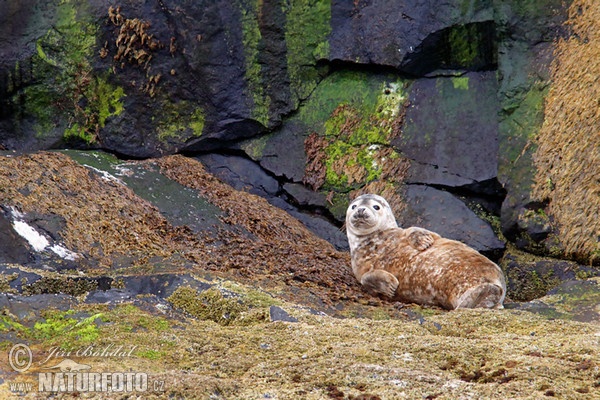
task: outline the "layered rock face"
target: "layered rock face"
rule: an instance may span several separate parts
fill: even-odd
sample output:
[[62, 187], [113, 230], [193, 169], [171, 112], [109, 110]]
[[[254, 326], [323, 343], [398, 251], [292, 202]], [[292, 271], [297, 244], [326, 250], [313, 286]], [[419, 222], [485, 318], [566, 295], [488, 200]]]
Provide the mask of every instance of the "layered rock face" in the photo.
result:
[[[588, 30], [597, 6], [582, 0], [571, 6], [561, 1], [476, 1], [334, 2], [318, 0], [280, 1], [204, 1], [195, 3], [166, 1], [150, 4], [127, 1], [109, 7], [103, 2], [9, 2], [0, 24], [0, 145], [7, 150], [26, 151], [69, 147], [106, 150], [127, 158], [146, 158], [178, 153], [198, 157], [208, 170], [235, 187], [265, 197], [342, 250], [346, 247], [344, 232], [339, 232], [348, 200], [362, 192], [376, 192], [389, 198], [401, 225], [419, 225], [465, 242], [496, 260], [503, 255], [506, 239], [525, 251], [597, 263], [597, 227], [589, 221], [593, 208], [581, 206], [577, 222], [568, 218], [565, 204], [594, 204], [594, 188], [574, 192], [557, 171], [565, 169], [589, 183], [568, 161], [563, 168], [551, 160], [560, 132], [577, 131], [571, 138], [583, 149], [569, 154], [585, 154], [592, 170], [597, 171], [597, 146], [584, 146], [591, 133], [578, 127], [577, 110], [568, 108], [568, 127], [552, 121], [562, 113], [560, 99], [567, 97], [550, 86], [551, 79], [579, 79], [575, 64], [554, 60], [578, 58], [596, 39]], [[544, 114], [544, 100], [550, 92], [553, 112]], [[552, 53], [558, 39], [558, 53]]]

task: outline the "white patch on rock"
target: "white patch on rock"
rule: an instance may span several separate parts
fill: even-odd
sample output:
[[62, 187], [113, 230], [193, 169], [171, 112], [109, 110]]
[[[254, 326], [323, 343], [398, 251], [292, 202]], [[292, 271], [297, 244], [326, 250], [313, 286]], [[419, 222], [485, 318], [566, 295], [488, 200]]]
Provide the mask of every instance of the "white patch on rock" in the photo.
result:
[[43, 251], [49, 244], [49, 241], [32, 227], [23, 221], [17, 220], [13, 221], [13, 229], [28, 242], [35, 251], [39, 252]]
[[67, 260], [74, 261], [81, 256], [77, 253], [73, 252], [58, 244], [54, 244], [50, 247], [50, 241], [43, 235], [38, 232], [35, 228], [23, 221], [24, 215], [15, 208], [10, 206], [11, 215], [13, 220], [12, 225], [15, 232], [25, 239], [36, 252], [42, 252], [48, 248], [57, 255], [62, 258]]
[[56, 244], [52, 246], [51, 245], [50, 250], [62, 258], [70, 261], [74, 261], [80, 257], [81, 256], [77, 253], [73, 252], [66, 248], [60, 245]]

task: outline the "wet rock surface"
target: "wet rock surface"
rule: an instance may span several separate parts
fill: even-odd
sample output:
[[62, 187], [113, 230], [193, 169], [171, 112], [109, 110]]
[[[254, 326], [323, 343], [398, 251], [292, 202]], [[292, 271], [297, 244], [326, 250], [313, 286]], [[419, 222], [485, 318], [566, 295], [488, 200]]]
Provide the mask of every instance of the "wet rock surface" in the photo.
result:
[[505, 246], [503, 242], [499, 240], [488, 223], [477, 217], [460, 199], [448, 192], [422, 185], [407, 185], [406, 196], [408, 200], [406, 209], [397, 217], [399, 225], [404, 227], [413, 226], [420, 226], [438, 233], [443, 236], [466, 243], [491, 258], [497, 260], [502, 254]]

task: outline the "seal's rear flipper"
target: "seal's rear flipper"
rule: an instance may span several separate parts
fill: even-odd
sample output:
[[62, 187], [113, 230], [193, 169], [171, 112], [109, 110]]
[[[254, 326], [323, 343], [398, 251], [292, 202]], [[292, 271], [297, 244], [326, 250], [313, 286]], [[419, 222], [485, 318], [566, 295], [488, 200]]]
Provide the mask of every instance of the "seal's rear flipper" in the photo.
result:
[[456, 308], [491, 308], [498, 309], [503, 308], [502, 302], [503, 302], [505, 293], [503, 288], [495, 284], [489, 283], [485, 283], [478, 286], [471, 288], [461, 295], [458, 301]]

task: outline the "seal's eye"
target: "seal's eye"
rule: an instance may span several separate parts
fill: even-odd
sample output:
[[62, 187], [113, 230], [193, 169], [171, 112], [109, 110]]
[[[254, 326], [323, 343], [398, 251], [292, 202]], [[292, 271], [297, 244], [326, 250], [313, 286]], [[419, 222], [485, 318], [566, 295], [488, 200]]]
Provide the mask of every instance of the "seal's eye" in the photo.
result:
[[352, 205], [351, 209], [353, 210], [358, 206], [355, 204], [353, 205]]
[[379, 209], [380, 211], [380, 206], [378, 205], [374, 205], [373, 208], [374, 209], [378, 211]]

